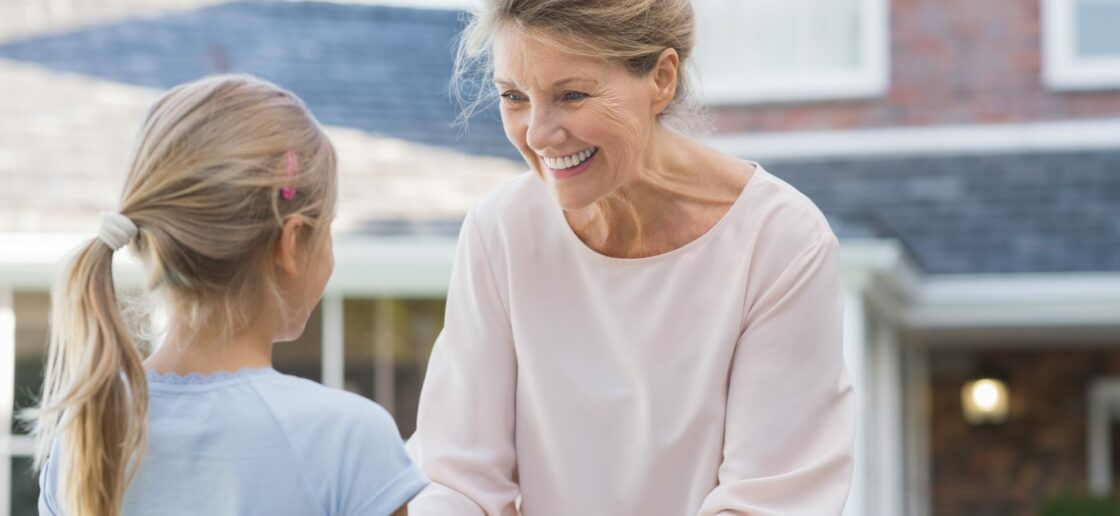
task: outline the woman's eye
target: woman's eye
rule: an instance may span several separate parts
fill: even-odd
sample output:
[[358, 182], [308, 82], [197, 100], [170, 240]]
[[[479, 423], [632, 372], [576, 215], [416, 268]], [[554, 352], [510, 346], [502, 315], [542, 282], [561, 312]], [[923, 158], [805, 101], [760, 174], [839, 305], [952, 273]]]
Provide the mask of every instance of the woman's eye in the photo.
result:
[[568, 101], [579, 101], [584, 99], [588, 96], [585, 93], [572, 91], [570, 92], [565, 92], [563, 95], [563, 100]]
[[506, 92], [499, 94], [503, 99], [508, 102], [519, 102], [524, 100], [524, 97], [520, 94], [516, 92]]

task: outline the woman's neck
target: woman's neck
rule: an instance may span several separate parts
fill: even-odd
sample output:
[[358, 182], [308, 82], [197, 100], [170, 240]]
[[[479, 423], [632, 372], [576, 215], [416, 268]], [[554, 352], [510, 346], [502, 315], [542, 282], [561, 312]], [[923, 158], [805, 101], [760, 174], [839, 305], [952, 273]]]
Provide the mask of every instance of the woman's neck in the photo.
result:
[[182, 331], [175, 331], [173, 325], [168, 337], [153, 354], [144, 361], [144, 367], [162, 373], [174, 373], [183, 375], [193, 373], [208, 374], [221, 371], [234, 371], [247, 368], [263, 368], [272, 366], [272, 332], [255, 329], [240, 332], [227, 339], [218, 339], [194, 336]]
[[652, 151], [643, 159], [638, 175], [625, 184], [585, 209], [566, 211], [566, 216], [574, 231], [589, 247], [605, 255], [623, 258], [637, 258], [665, 253], [693, 241], [713, 226], [723, 216], [738, 197], [753, 173], [753, 166], [700, 144], [669, 129], [663, 128], [657, 132], [649, 147]]

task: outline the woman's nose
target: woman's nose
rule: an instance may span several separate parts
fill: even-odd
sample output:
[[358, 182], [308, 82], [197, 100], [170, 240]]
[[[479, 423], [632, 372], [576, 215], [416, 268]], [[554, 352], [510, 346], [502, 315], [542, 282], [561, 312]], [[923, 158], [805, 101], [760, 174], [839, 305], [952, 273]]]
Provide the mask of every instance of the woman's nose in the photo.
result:
[[530, 116], [527, 131], [527, 144], [533, 149], [540, 152], [563, 143], [566, 137], [558, 116], [553, 110], [545, 108], [534, 108]]

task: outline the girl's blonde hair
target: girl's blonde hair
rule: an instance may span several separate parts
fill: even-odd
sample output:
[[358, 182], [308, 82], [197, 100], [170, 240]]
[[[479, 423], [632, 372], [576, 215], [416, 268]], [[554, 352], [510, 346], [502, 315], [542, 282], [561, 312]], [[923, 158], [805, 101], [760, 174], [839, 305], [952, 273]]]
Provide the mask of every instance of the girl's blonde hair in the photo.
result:
[[[491, 46], [495, 33], [510, 24], [529, 35], [559, 44], [566, 50], [577, 55], [604, 59], [622, 65], [634, 74], [646, 74], [654, 68], [662, 52], [669, 48], [675, 49], [679, 55], [682, 73], [693, 51], [695, 24], [690, 0], [635, 0], [613, 1], [587, 0], [480, 0], [475, 5], [457, 48], [451, 89], [462, 107], [460, 122], [468, 120], [487, 97], [481, 93], [490, 89], [493, 72]], [[695, 102], [688, 74], [679, 73], [676, 95], [666, 114], [684, 125], [702, 124], [702, 114]]]
[[[285, 221], [297, 217], [308, 229], [300, 236], [313, 243], [327, 233], [336, 198], [336, 157], [333, 147], [315, 119], [295, 95], [259, 78], [229, 75], [206, 78], [171, 89], [149, 111], [131, 155], [130, 168], [118, 211], [139, 228], [131, 248], [146, 269], [147, 291], [163, 301], [186, 330], [220, 338], [248, 325], [262, 308], [285, 310], [271, 256]], [[53, 458], [67, 512], [78, 516], [119, 514], [125, 489], [137, 471], [146, 442], [147, 385], [136, 338], [129, 333], [119, 307], [112, 274], [113, 249], [97, 238], [75, 251], [52, 295], [52, 327], [43, 390], [39, 406], [27, 414], [37, 438], [36, 467], [41, 468], [56, 438], [61, 441], [63, 456]], [[288, 166], [288, 153], [294, 156], [293, 168]]]

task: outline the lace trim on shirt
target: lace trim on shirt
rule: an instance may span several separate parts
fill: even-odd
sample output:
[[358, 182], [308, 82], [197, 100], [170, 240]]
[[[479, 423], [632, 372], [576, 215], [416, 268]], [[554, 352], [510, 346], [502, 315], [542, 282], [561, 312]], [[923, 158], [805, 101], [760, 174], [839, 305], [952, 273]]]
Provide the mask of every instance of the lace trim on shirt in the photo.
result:
[[190, 385], [195, 384], [204, 384], [245, 377], [268, 374], [277, 374], [276, 370], [271, 367], [264, 367], [260, 368], [245, 368], [234, 371], [219, 371], [211, 373], [190, 373], [186, 375], [182, 375], [172, 372], [161, 373], [153, 370], [146, 370], [146, 376], [149, 382]]

